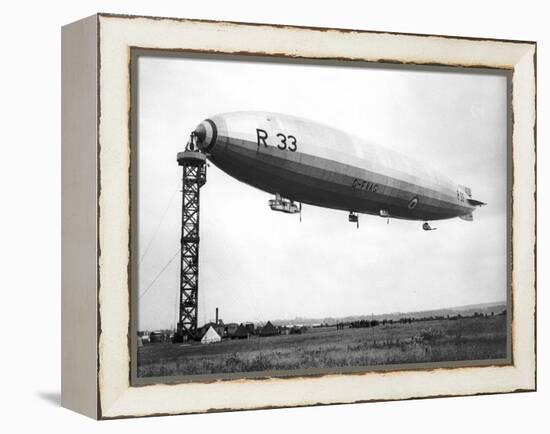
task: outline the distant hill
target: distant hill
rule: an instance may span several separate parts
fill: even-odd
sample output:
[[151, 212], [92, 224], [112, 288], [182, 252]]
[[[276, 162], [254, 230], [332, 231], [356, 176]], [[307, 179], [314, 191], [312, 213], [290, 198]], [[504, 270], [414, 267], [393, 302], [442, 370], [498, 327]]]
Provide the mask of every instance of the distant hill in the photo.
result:
[[345, 322], [371, 319], [382, 320], [398, 320], [402, 318], [415, 318], [455, 316], [459, 314], [463, 316], [471, 316], [477, 313], [490, 315], [491, 313], [498, 314], [506, 309], [506, 303], [503, 301], [460, 306], [448, 308], [409, 312], [396, 312], [370, 315], [372, 314], [355, 315], [342, 317], [309, 318], [297, 317], [293, 319], [281, 320], [272, 320], [273, 325], [302, 325], [333, 324], [337, 322]]

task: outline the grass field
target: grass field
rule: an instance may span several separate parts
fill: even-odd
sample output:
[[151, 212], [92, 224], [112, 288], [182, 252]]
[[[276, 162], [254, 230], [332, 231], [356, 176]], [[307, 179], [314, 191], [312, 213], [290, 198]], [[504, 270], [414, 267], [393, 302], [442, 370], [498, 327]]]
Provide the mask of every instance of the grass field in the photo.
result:
[[269, 337], [252, 337], [247, 340], [227, 340], [217, 343], [205, 345], [198, 343], [190, 345], [164, 343], [144, 345], [138, 349], [138, 377], [208, 374], [316, 368], [331, 368], [385, 365], [408, 363], [499, 359], [506, 358], [506, 316], [472, 317], [450, 320], [417, 321], [409, 324], [392, 324], [370, 328], [336, 330], [335, 327], [309, 329], [307, 333], [300, 335], [284, 335]]

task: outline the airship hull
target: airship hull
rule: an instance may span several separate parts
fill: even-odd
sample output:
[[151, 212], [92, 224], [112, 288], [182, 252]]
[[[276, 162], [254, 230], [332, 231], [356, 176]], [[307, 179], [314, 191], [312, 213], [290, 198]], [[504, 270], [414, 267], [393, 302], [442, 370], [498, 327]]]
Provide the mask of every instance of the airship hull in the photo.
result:
[[436, 220], [469, 215], [475, 207], [468, 204], [466, 189], [417, 162], [384, 148], [377, 147], [340, 131], [318, 123], [286, 115], [254, 112], [239, 112], [215, 116], [207, 120], [208, 138], [203, 147], [212, 163], [236, 179], [264, 191], [307, 204], [359, 213], [382, 215], [413, 220]]

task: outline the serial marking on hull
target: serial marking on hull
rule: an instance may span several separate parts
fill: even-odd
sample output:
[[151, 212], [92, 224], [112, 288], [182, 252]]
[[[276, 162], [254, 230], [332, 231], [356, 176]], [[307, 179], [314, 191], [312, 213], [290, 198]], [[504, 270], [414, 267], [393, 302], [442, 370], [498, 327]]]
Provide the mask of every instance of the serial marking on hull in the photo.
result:
[[[275, 134], [278, 140], [275, 146], [281, 150], [288, 150], [292, 152], [296, 152], [298, 148], [297, 147], [297, 138], [290, 134], [285, 134], [280, 132]], [[256, 128], [257, 142], [258, 149], [262, 145], [265, 147], [272, 146], [274, 145], [268, 145], [267, 139], [270, 137], [267, 131], [262, 129]]]
[[371, 182], [355, 178], [352, 183], [352, 188], [365, 191], [376, 193], [376, 192], [378, 188], [378, 184]]

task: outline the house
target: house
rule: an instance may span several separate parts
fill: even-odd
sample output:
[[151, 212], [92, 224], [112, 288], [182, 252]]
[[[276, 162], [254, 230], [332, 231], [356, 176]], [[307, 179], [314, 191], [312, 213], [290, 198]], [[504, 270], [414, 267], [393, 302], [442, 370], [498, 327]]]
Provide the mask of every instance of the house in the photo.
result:
[[232, 339], [248, 339], [250, 335], [250, 333], [246, 326], [244, 324], [240, 324], [237, 329], [231, 336]]
[[255, 330], [255, 326], [254, 323], [250, 322], [247, 322], [243, 324], [251, 335], [254, 334]]
[[290, 328], [286, 326], [279, 326], [279, 334], [284, 335], [288, 335], [290, 332]]
[[273, 336], [278, 334], [278, 329], [275, 327], [273, 325], [269, 320], [262, 328], [260, 331], [260, 336]]
[[163, 342], [165, 341], [164, 334], [160, 331], [154, 331], [150, 333], [149, 338], [150, 343], [158, 343]]
[[224, 335], [228, 337], [230, 337], [235, 333], [239, 326], [237, 323], [229, 323], [224, 325]]
[[307, 332], [308, 328], [305, 326], [293, 326], [290, 331], [290, 334], [302, 334]]

